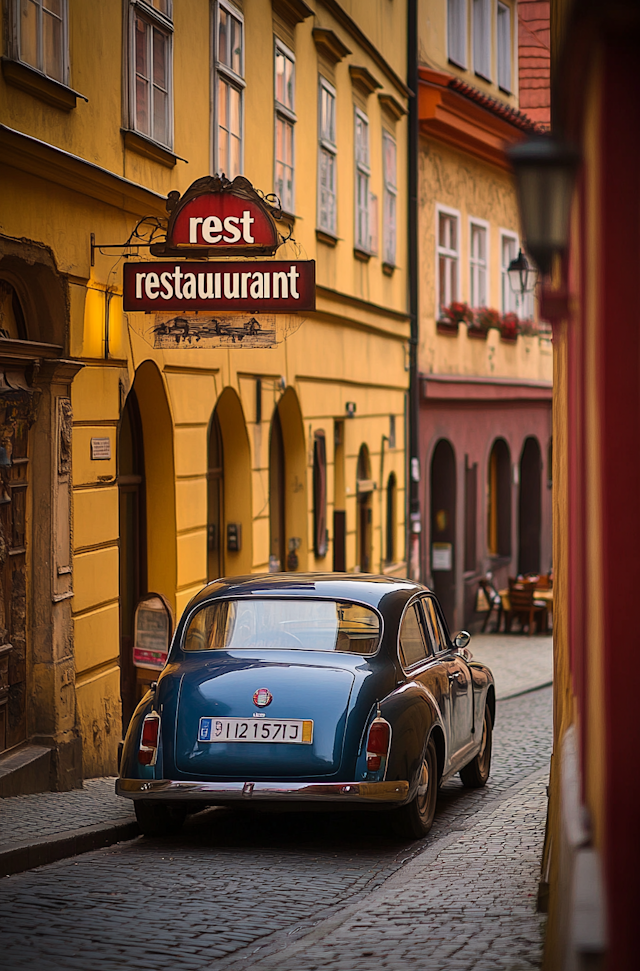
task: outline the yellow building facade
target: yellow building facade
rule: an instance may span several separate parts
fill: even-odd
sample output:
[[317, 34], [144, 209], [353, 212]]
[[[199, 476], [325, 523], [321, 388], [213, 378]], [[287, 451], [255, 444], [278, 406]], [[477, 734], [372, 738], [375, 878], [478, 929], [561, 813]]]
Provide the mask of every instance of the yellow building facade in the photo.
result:
[[[0, 343], [4, 455], [6, 562], [2, 576], [5, 610], [6, 700], [0, 748], [16, 763], [17, 791], [44, 783], [67, 788], [85, 777], [113, 773], [123, 726], [154, 671], [133, 667], [133, 613], [137, 599], [151, 591], [162, 596], [177, 618], [200, 586], [214, 577], [277, 570], [405, 572], [405, 423], [408, 353], [406, 187], [406, 3], [322, 0], [117, 0], [8, 3], [2, 36], [0, 276], [4, 313]], [[166, 228], [166, 197], [215, 172], [246, 176], [260, 191], [278, 194], [285, 214], [277, 227], [286, 241], [275, 256], [316, 260], [316, 311], [276, 323], [280, 341], [272, 348], [156, 348], [148, 314], [126, 314], [122, 306], [123, 262], [147, 258], [150, 235]], [[11, 580], [23, 577], [23, 594]]]
[[514, 180], [505, 150], [534, 130], [534, 124], [519, 109], [518, 3], [514, 0], [423, 0], [419, 5], [419, 165], [420, 341], [419, 345], [421, 498], [423, 527], [422, 576], [437, 591], [451, 628], [478, 629], [487, 616], [476, 610], [479, 581], [491, 572], [495, 586], [505, 588], [510, 575], [547, 572], [552, 568], [551, 527], [551, 441], [552, 347], [549, 328], [540, 327], [533, 294], [514, 294], [508, 278], [509, 263], [518, 256], [521, 238]]

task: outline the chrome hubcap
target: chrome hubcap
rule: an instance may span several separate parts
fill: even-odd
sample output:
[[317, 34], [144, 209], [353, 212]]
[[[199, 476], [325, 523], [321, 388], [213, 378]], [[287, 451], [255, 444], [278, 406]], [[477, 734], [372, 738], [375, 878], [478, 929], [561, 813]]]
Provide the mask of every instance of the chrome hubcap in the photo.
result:
[[423, 761], [420, 783], [418, 787], [418, 796], [417, 794], [419, 812], [424, 813], [428, 806], [429, 780], [429, 768], [427, 760]]

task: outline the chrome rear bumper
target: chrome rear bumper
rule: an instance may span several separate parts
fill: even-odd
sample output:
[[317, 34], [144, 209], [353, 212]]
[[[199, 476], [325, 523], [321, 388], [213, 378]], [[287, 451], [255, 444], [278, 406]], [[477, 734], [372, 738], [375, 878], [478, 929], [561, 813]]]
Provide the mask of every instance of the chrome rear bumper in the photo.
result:
[[313, 802], [355, 803], [366, 804], [386, 803], [395, 804], [405, 802], [409, 793], [408, 781], [385, 782], [333, 783], [217, 782], [121, 779], [116, 780], [116, 794], [130, 799], [202, 801], [218, 804], [234, 801]]

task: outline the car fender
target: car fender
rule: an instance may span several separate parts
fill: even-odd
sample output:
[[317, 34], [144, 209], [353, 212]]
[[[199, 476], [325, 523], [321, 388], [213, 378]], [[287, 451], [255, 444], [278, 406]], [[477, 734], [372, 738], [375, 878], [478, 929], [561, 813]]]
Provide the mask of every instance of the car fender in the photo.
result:
[[492, 725], [495, 725], [495, 684], [492, 672], [487, 666], [477, 661], [471, 661], [468, 666], [472, 677], [474, 712], [474, 726], [482, 725], [485, 707], [488, 703], [492, 719]]
[[410, 681], [398, 687], [380, 703], [381, 715], [388, 720], [392, 727], [392, 736], [386, 776], [386, 781], [407, 780], [410, 786], [408, 802], [414, 797], [419, 781], [427, 740], [435, 730], [438, 737], [436, 747], [440, 749], [438, 758], [440, 775], [445, 763], [447, 751], [447, 736], [440, 711], [432, 693], [420, 682]]
[[157, 688], [153, 687], [146, 693], [136, 708], [129, 724], [124, 741], [120, 767], [120, 777], [132, 779], [162, 779], [163, 758], [162, 739], [162, 729], [159, 735], [158, 753], [155, 765], [142, 765], [138, 760], [143, 721], [146, 715], [155, 710]]

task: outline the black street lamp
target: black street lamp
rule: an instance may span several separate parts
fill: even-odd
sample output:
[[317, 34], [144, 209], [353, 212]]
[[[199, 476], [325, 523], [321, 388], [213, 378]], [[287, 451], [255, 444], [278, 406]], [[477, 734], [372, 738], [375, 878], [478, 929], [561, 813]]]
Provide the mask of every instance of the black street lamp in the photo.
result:
[[526, 256], [520, 248], [518, 256], [511, 261], [507, 271], [512, 292], [519, 295], [523, 295], [533, 291], [535, 287], [537, 279], [537, 269], [527, 260]]
[[518, 194], [522, 227], [527, 249], [544, 275], [550, 272], [554, 256], [566, 252], [569, 235], [569, 217], [576, 173], [580, 162], [580, 155], [575, 149], [548, 136], [536, 136], [509, 149], [508, 154], [514, 169]]

